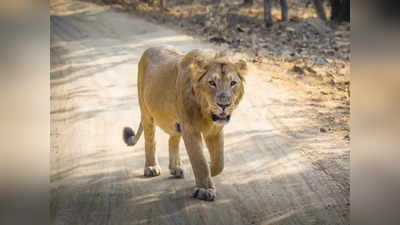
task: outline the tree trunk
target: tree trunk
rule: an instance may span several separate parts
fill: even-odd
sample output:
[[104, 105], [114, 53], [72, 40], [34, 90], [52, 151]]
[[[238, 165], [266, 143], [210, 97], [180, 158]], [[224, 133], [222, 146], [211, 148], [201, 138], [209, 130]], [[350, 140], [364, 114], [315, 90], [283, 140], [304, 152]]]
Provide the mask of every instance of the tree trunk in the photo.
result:
[[331, 20], [333, 20], [333, 21], [337, 20], [339, 13], [340, 4], [340, 0], [330, 0], [331, 6]]
[[350, 4], [350, 0], [345, 0], [344, 5], [343, 3], [343, 8], [342, 13], [343, 11], [343, 15], [342, 17], [343, 21], [350, 22], [350, 13], [351, 9], [349, 8], [351, 8]]
[[247, 7], [249, 7], [253, 5], [254, 4], [254, 0], [244, 0], [243, 4], [242, 5], [242, 6]]
[[160, 11], [165, 11], [165, 10], [167, 6], [167, 0], [159, 0], [160, 7]]
[[330, 0], [331, 6], [331, 20], [340, 23], [346, 21], [346, 22], [350, 22], [350, 0]]
[[350, 0], [342, 0], [341, 3], [341, 7], [339, 11], [338, 20], [338, 22], [342, 22], [347, 21], [345, 22], [350, 22]]
[[265, 26], [267, 27], [271, 27], [273, 23], [271, 12], [271, 0], [264, 0], [264, 18]]
[[323, 4], [323, 0], [313, 0], [314, 5], [316, 9], [318, 17], [321, 19], [326, 21], [327, 19], [325, 11]]
[[280, 0], [281, 9], [281, 13], [282, 21], [287, 21], [288, 19], [288, 7], [287, 0]]

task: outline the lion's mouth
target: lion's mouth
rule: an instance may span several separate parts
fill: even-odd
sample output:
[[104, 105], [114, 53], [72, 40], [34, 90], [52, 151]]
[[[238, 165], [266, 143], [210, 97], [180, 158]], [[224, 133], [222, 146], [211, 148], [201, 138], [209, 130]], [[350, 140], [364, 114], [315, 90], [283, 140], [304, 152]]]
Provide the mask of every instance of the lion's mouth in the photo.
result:
[[220, 121], [224, 121], [229, 122], [231, 115], [225, 114], [226, 113], [222, 113], [218, 115], [217, 115], [213, 113], [211, 113], [211, 117], [214, 122]]

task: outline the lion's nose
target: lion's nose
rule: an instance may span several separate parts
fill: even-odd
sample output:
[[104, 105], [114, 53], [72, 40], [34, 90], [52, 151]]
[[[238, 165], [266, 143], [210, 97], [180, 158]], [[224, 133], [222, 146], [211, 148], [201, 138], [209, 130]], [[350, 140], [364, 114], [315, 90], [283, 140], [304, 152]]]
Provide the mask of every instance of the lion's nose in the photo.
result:
[[224, 110], [226, 110], [224, 109], [228, 107], [232, 104], [222, 104], [218, 103], [217, 105], [219, 106]]
[[227, 97], [227, 93], [223, 91], [220, 95], [221, 98], [226, 98]]

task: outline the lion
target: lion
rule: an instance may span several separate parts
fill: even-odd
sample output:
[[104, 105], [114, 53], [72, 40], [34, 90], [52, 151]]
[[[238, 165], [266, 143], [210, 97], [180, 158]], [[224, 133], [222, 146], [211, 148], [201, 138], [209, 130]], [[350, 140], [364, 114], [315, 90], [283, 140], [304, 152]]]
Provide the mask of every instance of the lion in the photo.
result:
[[[232, 113], [238, 105], [244, 95], [244, 77], [247, 71], [246, 61], [241, 60], [233, 64], [222, 51], [213, 52], [202, 50], [193, 50], [184, 55], [165, 47], [148, 48], [143, 54], [138, 65], [138, 95], [141, 114], [141, 121], [136, 134], [130, 127], [125, 127], [123, 131], [123, 140], [129, 146], [135, 145], [144, 130], [145, 146], [145, 161], [144, 176], [149, 177], [159, 176], [161, 171], [156, 154], [155, 135], [155, 125], [159, 127], [169, 135], [169, 167], [171, 175], [177, 178], [184, 177], [179, 151], [179, 144], [182, 136], [195, 177], [195, 186], [193, 197], [201, 200], [212, 201], [216, 198], [216, 189], [212, 177], [221, 173], [224, 167], [224, 151], [223, 126], [229, 123]], [[209, 151], [211, 161], [209, 166], [202, 150], [202, 136]]]

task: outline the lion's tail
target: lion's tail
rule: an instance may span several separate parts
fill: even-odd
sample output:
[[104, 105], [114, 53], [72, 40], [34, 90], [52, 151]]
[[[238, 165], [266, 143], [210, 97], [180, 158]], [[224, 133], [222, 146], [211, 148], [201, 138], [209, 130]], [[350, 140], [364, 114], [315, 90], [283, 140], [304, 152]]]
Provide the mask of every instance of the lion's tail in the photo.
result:
[[124, 127], [123, 132], [123, 139], [127, 146], [133, 146], [136, 144], [140, 137], [143, 131], [143, 129], [142, 122], [140, 122], [136, 135], [132, 128], [128, 127]]

